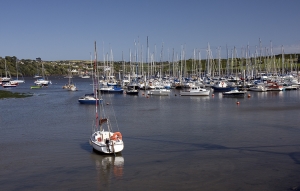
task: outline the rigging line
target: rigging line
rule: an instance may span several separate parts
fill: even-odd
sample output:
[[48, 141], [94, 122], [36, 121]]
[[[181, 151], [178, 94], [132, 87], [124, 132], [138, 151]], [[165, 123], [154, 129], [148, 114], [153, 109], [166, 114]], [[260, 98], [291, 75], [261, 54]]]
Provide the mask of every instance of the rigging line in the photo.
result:
[[108, 131], [112, 131], [111, 124], [109, 116], [107, 116], [104, 108], [105, 106], [104, 101], [105, 99], [103, 98], [108, 96], [103, 96], [102, 98], [101, 107], [103, 119], [104, 118], [108, 119], [107, 125]]
[[112, 104], [112, 109], [115, 120], [118, 131], [120, 131], [119, 128], [118, 124], [115, 113], [113, 106]]
[[111, 107], [112, 113], [114, 117], [114, 118], [118, 131], [120, 131], [119, 128], [118, 124], [115, 113], [114, 108], [112, 102], [111, 96], [110, 93], [108, 97], [110, 98]]

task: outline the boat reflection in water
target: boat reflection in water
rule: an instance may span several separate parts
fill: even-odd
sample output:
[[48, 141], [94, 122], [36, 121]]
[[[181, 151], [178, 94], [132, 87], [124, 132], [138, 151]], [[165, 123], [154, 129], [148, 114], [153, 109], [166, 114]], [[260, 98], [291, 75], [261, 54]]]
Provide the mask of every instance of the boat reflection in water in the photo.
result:
[[98, 186], [102, 187], [113, 179], [118, 179], [122, 178], [123, 174], [124, 159], [121, 153], [114, 155], [100, 155], [94, 151], [95, 152], [91, 154], [91, 158], [95, 161], [95, 165], [98, 177], [98, 180], [100, 185]]

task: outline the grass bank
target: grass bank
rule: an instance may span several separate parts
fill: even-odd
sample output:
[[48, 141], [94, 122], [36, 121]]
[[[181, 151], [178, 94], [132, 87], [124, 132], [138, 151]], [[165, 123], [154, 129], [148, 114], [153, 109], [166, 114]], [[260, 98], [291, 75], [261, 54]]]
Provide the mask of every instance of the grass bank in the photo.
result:
[[9, 98], [22, 98], [32, 96], [32, 94], [24, 93], [20, 93], [14, 92], [16, 93], [12, 92], [3, 90], [0, 90], [0, 99]]

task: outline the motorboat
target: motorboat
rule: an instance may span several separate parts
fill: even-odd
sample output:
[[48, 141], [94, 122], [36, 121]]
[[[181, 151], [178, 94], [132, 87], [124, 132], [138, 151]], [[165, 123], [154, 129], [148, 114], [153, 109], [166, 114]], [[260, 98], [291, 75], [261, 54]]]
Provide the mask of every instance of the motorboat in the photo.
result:
[[96, 104], [96, 100], [97, 100], [99, 104], [102, 100], [95, 96], [94, 93], [90, 93], [92, 94], [86, 94], [78, 99], [79, 103], [84, 104]]
[[280, 85], [276, 82], [268, 81], [266, 87], [267, 91], [282, 91], [284, 89], [283, 86], [284, 85]]
[[102, 93], [118, 93], [122, 94], [124, 90], [125, 89], [115, 86], [103, 86], [98, 90]]
[[224, 92], [222, 93], [224, 97], [244, 97], [246, 93], [246, 91], [240, 91], [236, 89], [226, 92]]
[[7, 82], [3, 84], [2, 83], [3, 88], [12, 88], [17, 87], [18, 84], [16, 83]]
[[37, 85], [47, 86], [52, 83], [50, 82], [52, 81], [46, 80], [43, 78], [38, 78], [33, 82]]
[[181, 96], [208, 96], [210, 94], [210, 90], [203, 88], [202, 88], [199, 86], [192, 86], [189, 89], [185, 90], [181, 90], [180, 93]]
[[129, 84], [127, 87], [126, 94], [131, 95], [138, 95], [139, 93], [139, 86], [135, 84]]
[[262, 92], [266, 92], [267, 90], [267, 88], [263, 85], [255, 85], [251, 87], [250, 86], [248, 90], [251, 91]]
[[236, 89], [236, 87], [229, 85], [228, 82], [224, 81], [220, 81], [216, 82], [213, 86], [211, 86], [215, 92], [226, 92]]
[[168, 96], [170, 94], [170, 90], [165, 88], [164, 86], [155, 86], [154, 89], [152, 89], [148, 91], [148, 95], [153, 95], [164, 96]]

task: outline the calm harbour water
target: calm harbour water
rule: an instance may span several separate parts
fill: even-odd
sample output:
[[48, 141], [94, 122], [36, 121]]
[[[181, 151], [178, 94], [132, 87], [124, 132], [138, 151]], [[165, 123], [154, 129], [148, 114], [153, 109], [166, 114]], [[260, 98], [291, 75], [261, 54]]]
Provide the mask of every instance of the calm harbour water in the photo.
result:
[[114, 156], [101, 155], [93, 151], [88, 141], [94, 118], [94, 105], [80, 105], [77, 98], [92, 91], [91, 79], [73, 79], [79, 90], [75, 92], [67, 91], [61, 88], [69, 80], [62, 78], [51, 78], [53, 84], [47, 88], [30, 90], [33, 78], [27, 78], [25, 83], [10, 91], [17, 92], [30, 92], [35, 94], [31, 97], [19, 99], [8, 99], [0, 100], [0, 180], [1, 190], [147, 190], [266, 190], [279, 191], [300, 188], [300, 90], [276, 92], [249, 92], [251, 98], [225, 98], [219, 93], [206, 97], [179, 97], [179, 90], [172, 90], [171, 96], [154, 96], [146, 98], [141, 91], [139, 96], [133, 96], [122, 94], [109, 96], [107, 108], [113, 106], [117, 119], [117, 124], [123, 136], [125, 147], [121, 154]]

